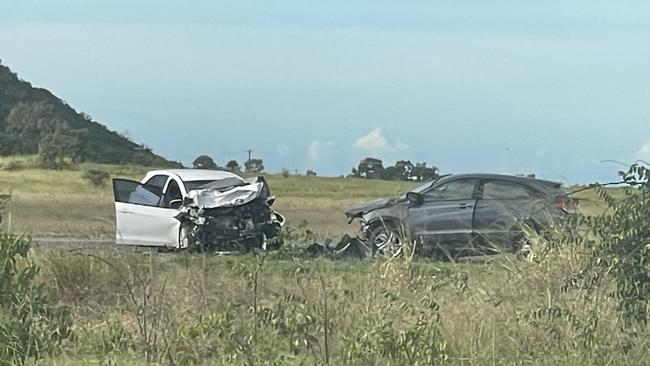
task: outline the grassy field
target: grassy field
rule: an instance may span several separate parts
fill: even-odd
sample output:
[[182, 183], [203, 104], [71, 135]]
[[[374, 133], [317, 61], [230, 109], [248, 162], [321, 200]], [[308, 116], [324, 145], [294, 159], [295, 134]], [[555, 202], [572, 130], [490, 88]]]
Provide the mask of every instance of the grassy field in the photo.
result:
[[[452, 263], [404, 258], [388, 260], [335, 260], [306, 257], [299, 248], [305, 245], [299, 228], [282, 251], [270, 254], [227, 256], [125, 252], [113, 250], [69, 251], [40, 248], [31, 250], [29, 260], [19, 260], [20, 267], [32, 263], [41, 268], [35, 280], [44, 287], [52, 303], [70, 309], [74, 336], [56, 348], [57, 352], [35, 364], [48, 365], [417, 365], [445, 364], [460, 365], [614, 365], [647, 364], [647, 328], [631, 328], [623, 321], [611, 293], [615, 286], [605, 277], [599, 283], [596, 298], [584, 297], [583, 289], [570, 286], [585, 264], [582, 248], [538, 242], [527, 262], [510, 256], [493, 257], [481, 262]], [[13, 231], [44, 235], [113, 236], [113, 205], [110, 187], [96, 188], [80, 178], [85, 169], [99, 168], [110, 172], [112, 176], [139, 179], [147, 168], [85, 165], [80, 170], [54, 171], [34, 169], [0, 170], [0, 192], [12, 191]], [[320, 237], [356, 231], [356, 227], [347, 225], [341, 210], [367, 199], [401, 194], [413, 184], [349, 179], [268, 176], [268, 180], [278, 199], [278, 210], [286, 214], [295, 227], [305, 219]], [[604, 206], [594, 191], [579, 193], [585, 214], [602, 214]], [[615, 189], [607, 191], [618, 198], [624, 193]]]
[[[99, 169], [109, 172], [112, 177], [117, 177], [140, 180], [150, 168], [140, 167], [106, 166], [83, 165], [77, 170], [66, 170], [58, 171], [29, 168], [13, 171], [0, 169], [0, 192], [11, 192], [13, 197], [9, 208], [12, 215], [12, 230], [40, 236], [60, 236], [99, 237], [108, 238], [114, 235], [114, 212], [112, 188], [108, 185], [104, 187], [95, 187], [81, 178], [84, 171], [90, 169]], [[359, 179], [327, 178], [296, 176], [285, 178], [280, 175], [266, 175], [274, 195], [278, 197], [275, 208], [286, 216], [290, 224], [296, 226], [307, 220], [314, 232], [321, 237], [337, 237], [344, 233], [356, 233], [358, 226], [348, 224], [343, 212], [347, 208], [372, 198], [395, 196], [405, 192], [415, 184], [406, 182], [389, 182], [377, 181], [371, 182]]]

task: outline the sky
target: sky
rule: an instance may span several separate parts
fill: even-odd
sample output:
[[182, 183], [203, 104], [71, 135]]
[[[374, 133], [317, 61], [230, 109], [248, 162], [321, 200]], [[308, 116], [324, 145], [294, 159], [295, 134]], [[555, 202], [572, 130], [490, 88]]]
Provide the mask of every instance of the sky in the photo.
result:
[[382, 158], [387, 166], [401, 159], [434, 164], [444, 173], [476, 172], [529, 173], [571, 184], [614, 181], [620, 166], [603, 160], [631, 163], [638, 159], [650, 160], [650, 1], [544, 0], [387, 1], [383, 0], [274, 1], [62, 0], [0, 0], [0, 59], [23, 79], [48, 89], [77, 109], [116, 131], [130, 135], [163, 156], [189, 164], [199, 154], [208, 154], [222, 165], [233, 159], [243, 162], [252, 148], [254, 157], [263, 158], [268, 171], [311, 169], [326, 177], [347, 174], [364, 156]]

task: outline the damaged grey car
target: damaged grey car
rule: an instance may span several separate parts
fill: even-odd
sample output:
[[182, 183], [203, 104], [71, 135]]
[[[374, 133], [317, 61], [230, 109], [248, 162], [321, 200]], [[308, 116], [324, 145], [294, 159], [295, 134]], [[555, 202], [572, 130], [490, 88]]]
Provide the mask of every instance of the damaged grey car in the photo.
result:
[[279, 246], [278, 241], [269, 240], [278, 235], [286, 219], [271, 208], [275, 200], [271, 194], [270, 189], [263, 177], [245, 179], [235, 174], [223, 171], [190, 169], [152, 171], [148, 173], [141, 182], [119, 179], [113, 179], [116, 216], [116, 244], [181, 249], [219, 251], [247, 251], [255, 249], [267, 250]]
[[371, 247], [374, 254], [400, 255], [405, 242], [415, 243], [416, 254], [427, 256], [440, 256], [450, 258], [472, 255], [493, 254], [507, 252], [526, 252], [529, 248], [528, 231], [539, 233], [558, 222], [560, 218], [576, 208], [574, 201], [568, 197], [561, 183], [519, 176], [484, 174], [447, 175], [425, 184], [398, 198], [374, 200], [346, 211], [346, 216], [352, 221], [359, 218], [362, 228], [361, 239]]

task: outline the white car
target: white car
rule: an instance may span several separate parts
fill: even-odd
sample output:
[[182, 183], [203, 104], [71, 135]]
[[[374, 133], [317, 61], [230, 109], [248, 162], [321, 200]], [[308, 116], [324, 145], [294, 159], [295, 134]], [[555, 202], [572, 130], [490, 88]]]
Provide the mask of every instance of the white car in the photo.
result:
[[265, 180], [261, 177], [246, 179], [229, 172], [213, 170], [184, 169], [151, 171], [139, 182], [122, 179], [113, 179], [116, 215], [116, 243], [126, 245], [167, 247], [182, 249], [191, 248], [222, 251], [235, 250], [246, 251], [256, 248], [267, 249], [268, 240], [279, 233], [285, 221], [283, 216], [271, 209], [274, 199]]

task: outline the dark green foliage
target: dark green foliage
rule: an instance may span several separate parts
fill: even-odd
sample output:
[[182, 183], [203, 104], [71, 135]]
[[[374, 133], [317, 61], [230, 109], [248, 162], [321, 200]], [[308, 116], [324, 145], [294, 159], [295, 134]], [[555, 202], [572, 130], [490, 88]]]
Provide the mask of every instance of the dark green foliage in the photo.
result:
[[201, 155], [195, 159], [193, 163], [193, 167], [196, 169], [205, 169], [214, 170], [218, 168], [218, 167], [214, 160], [209, 156], [205, 155]]
[[317, 173], [315, 171], [311, 170], [307, 170], [306, 175], [307, 176], [311, 176], [316, 177], [317, 175]]
[[61, 342], [71, 337], [71, 319], [67, 309], [51, 307], [45, 288], [35, 282], [40, 270], [26, 259], [31, 246], [31, 241], [26, 238], [3, 234], [0, 237], [0, 363], [8, 365], [23, 364], [30, 359], [40, 359], [53, 353], [60, 346]]
[[262, 159], [249, 159], [245, 164], [245, 171], [248, 173], [254, 173], [258, 174], [263, 173], [265, 168], [263, 164], [264, 164]]
[[359, 165], [357, 169], [357, 175], [360, 177], [370, 179], [381, 179], [384, 172], [383, 162], [379, 159], [369, 157], [362, 160]]
[[104, 171], [100, 170], [91, 169], [83, 173], [82, 178], [87, 181], [93, 185], [98, 187], [102, 187], [106, 185], [107, 181], [110, 177], [109, 173]]
[[232, 172], [238, 172], [241, 170], [240, 166], [238, 162], [234, 160], [230, 160], [226, 165], [226, 169], [227, 169]]
[[7, 209], [9, 202], [11, 199], [11, 195], [5, 194], [0, 194], [0, 225], [3, 221], [3, 215], [2, 217], [3, 211], [5, 211]]
[[616, 288], [610, 295], [615, 299], [624, 322], [624, 329], [634, 335], [647, 327], [649, 321], [650, 303], [650, 219], [650, 188], [649, 184], [650, 172], [646, 166], [634, 165], [628, 172], [623, 174], [624, 180], [629, 186], [625, 191], [624, 199], [615, 199], [605, 188], [597, 188], [597, 192], [608, 207], [608, 212], [598, 217], [579, 217], [568, 224], [570, 229], [562, 240], [564, 245], [579, 245], [586, 254], [586, 266], [570, 280], [568, 284], [580, 287], [587, 302], [598, 302], [602, 286], [612, 280]]
[[411, 174], [410, 178], [413, 178], [413, 180], [424, 182], [435, 179], [438, 175], [438, 168], [434, 167], [427, 167], [427, 163], [416, 163], [414, 168]]
[[114, 164], [135, 164], [151, 166], [177, 166], [178, 164], [170, 162], [122, 136], [91, 119], [88, 115], [78, 112], [45, 89], [34, 88], [27, 82], [21, 80], [7, 67], [0, 64], [0, 156], [39, 154], [46, 166], [58, 166], [67, 158], [73, 163], [85, 161]]
[[428, 167], [426, 163], [417, 163], [414, 165], [411, 161], [405, 160], [400, 160], [393, 166], [384, 167], [383, 162], [379, 159], [368, 157], [360, 162], [358, 168], [352, 168], [352, 176], [361, 178], [391, 180], [414, 181], [429, 181], [434, 179], [439, 176], [439, 171], [437, 167]]

